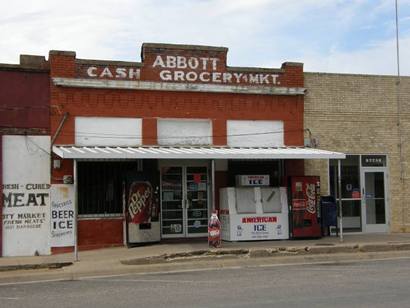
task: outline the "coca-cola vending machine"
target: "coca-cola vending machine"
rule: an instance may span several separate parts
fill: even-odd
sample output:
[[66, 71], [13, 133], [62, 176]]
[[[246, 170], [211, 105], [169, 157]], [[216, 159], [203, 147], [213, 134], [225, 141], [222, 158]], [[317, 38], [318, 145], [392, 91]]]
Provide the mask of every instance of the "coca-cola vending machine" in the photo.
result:
[[290, 222], [290, 238], [317, 238], [322, 236], [321, 230], [320, 211], [320, 177], [316, 176], [301, 176], [297, 177], [290, 177], [289, 181], [290, 215], [289, 214]]

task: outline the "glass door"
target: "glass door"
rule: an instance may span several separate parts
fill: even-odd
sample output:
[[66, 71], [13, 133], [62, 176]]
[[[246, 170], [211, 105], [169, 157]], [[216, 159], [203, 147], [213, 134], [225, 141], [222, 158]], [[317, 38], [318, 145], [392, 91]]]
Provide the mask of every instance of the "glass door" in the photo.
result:
[[[361, 184], [360, 163], [360, 155], [347, 155], [346, 159], [341, 161], [341, 176], [342, 174], [341, 183], [342, 212], [343, 218], [343, 232], [357, 232], [364, 231], [362, 227], [362, 215], [360, 186]], [[339, 195], [338, 188], [338, 171], [337, 160], [330, 160], [329, 167], [329, 171], [330, 191], [337, 201]]]
[[208, 209], [208, 171], [207, 167], [181, 166], [173, 167], [161, 167], [161, 215], [162, 221], [161, 226], [163, 238], [187, 237], [199, 237], [207, 235]]
[[187, 237], [203, 236], [207, 236], [208, 210], [208, 176], [206, 167], [186, 167], [186, 182], [187, 202], [186, 211], [187, 223], [186, 221], [187, 229]]
[[366, 214], [363, 217], [363, 223], [366, 232], [388, 232], [387, 217], [386, 179], [385, 170], [376, 170], [373, 168], [369, 170], [363, 167], [362, 172], [362, 212]]
[[183, 167], [163, 167], [161, 171], [161, 228], [163, 237], [179, 237], [184, 236], [184, 214], [183, 182]]

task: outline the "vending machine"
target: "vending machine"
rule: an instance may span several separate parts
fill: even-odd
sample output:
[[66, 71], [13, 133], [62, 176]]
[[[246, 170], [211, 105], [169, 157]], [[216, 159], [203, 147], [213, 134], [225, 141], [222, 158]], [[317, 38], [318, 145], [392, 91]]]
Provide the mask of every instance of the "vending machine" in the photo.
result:
[[159, 201], [159, 187], [154, 185], [149, 181], [145, 180], [134, 180], [130, 181], [124, 182], [124, 191], [123, 200], [125, 207], [126, 225], [125, 223], [126, 231], [127, 245], [131, 246], [142, 243], [159, 242], [160, 240]]
[[285, 187], [273, 187], [269, 186], [269, 175], [243, 175], [236, 178], [236, 187], [228, 187], [220, 189], [220, 213], [219, 217], [221, 222], [222, 240], [229, 241], [241, 241], [287, 239], [289, 238], [288, 220], [288, 208], [287, 191]]
[[322, 236], [321, 228], [320, 197], [320, 177], [316, 176], [300, 176], [298, 177], [290, 177], [289, 182], [289, 200], [290, 216], [289, 214], [290, 222], [290, 234], [291, 238], [318, 238]]

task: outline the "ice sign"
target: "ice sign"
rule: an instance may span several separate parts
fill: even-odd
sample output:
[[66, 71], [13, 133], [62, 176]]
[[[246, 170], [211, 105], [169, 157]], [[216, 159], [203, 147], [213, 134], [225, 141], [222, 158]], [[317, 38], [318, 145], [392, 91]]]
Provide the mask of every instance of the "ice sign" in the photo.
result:
[[236, 186], [269, 186], [269, 175], [237, 175], [236, 178]]

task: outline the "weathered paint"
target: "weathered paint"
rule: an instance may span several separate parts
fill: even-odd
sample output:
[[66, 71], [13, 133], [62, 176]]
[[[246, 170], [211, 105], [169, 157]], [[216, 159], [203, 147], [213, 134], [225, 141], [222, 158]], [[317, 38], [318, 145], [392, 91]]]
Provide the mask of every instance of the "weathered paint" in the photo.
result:
[[[303, 128], [303, 112], [304, 90], [303, 65], [299, 63], [284, 63], [281, 68], [275, 69], [228, 67], [226, 59], [227, 55], [227, 48], [200, 46], [166, 45], [161, 44], [144, 44], [142, 50], [142, 62], [129, 62], [86, 60], [76, 59], [75, 53], [54, 51], [50, 52], [51, 99], [50, 104], [54, 106], [50, 119], [52, 136], [56, 130], [61, 120], [61, 114], [66, 112], [70, 114], [55, 144], [66, 145], [75, 143], [75, 117], [103, 117], [136, 118], [142, 119], [142, 145], [158, 145], [158, 122], [162, 119], [206, 120], [211, 122], [212, 145], [227, 145], [227, 120], [238, 120], [282, 121], [284, 130], [283, 143], [287, 146], [302, 146], [304, 141]], [[109, 218], [79, 220], [79, 245], [87, 247], [118, 244], [122, 244], [122, 220]], [[61, 183], [57, 180], [64, 174], [72, 174], [72, 164], [66, 160], [62, 160], [61, 168], [52, 170], [54, 183]], [[107, 227], [111, 230], [108, 239], [101, 235], [101, 230]]]
[[3, 222], [3, 239], [2, 243], [4, 256], [32, 256], [36, 254], [44, 255], [50, 253], [50, 200], [49, 196], [50, 180], [50, 161], [48, 153], [44, 149], [50, 149], [50, 136], [3, 136], [3, 205], [2, 203], [3, 210], [2, 214]]
[[7, 128], [13, 129], [24, 128], [39, 128], [48, 131], [49, 127], [49, 103], [50, 97], [49, 76], [48, 72], [33, 72], [18, 70], [5, 70], [0, 68], [0, 121], [2, 129]]

